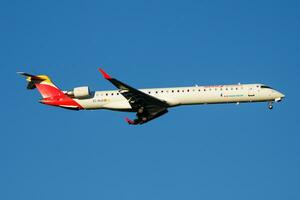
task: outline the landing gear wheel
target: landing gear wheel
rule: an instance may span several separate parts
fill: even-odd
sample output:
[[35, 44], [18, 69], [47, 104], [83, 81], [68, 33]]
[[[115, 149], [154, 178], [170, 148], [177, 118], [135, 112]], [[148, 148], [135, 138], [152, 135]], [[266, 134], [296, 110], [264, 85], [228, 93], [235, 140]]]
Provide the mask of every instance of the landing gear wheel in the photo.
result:
[[273, 108], [273, 107], [272, 103], [269, 103], [268, 107], [271, 111]]
[[273, 109], [273, 105], [269, 105], [269, 109], [272, 110]]
[[144, 112], [144, 107], [141, 107], [138, 109], [138, 113], [141, 114]]

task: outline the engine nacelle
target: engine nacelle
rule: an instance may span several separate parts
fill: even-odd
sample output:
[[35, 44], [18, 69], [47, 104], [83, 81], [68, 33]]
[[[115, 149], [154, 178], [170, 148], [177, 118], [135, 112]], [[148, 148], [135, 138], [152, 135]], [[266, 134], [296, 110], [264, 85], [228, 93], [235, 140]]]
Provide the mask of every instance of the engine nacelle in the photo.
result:
[[89, 98], [90, 96], [90, 92], [89, 87], [85, 86], [83, 87], [77, 87], [72, 90], [74, 91], [70, 91], [66, 93], [70, 96], [72, 96], [79, 99]]

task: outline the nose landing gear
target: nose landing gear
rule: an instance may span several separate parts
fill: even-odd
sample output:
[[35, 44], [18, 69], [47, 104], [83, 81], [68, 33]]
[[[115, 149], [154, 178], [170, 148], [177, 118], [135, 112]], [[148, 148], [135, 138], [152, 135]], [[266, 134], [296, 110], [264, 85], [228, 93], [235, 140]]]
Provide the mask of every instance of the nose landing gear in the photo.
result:
[[273, 108], [273, 102], [269, 102], [268, 107], [271, 111]]

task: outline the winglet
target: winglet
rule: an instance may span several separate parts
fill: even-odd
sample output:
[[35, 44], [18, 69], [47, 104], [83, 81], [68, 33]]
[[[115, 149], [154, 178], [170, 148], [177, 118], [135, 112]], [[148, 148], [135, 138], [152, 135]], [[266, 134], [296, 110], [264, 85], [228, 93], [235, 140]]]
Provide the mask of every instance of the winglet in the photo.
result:
[[126, 122], [131, 125], [136, 125], [136, 123], [132, 120], [128, 119], [130, 118], [125, 118]]
[[99, 68], [100, 73], [102, 74], [105, 79], [112, 79], [111, 76], [106, 73], [103, 69]]

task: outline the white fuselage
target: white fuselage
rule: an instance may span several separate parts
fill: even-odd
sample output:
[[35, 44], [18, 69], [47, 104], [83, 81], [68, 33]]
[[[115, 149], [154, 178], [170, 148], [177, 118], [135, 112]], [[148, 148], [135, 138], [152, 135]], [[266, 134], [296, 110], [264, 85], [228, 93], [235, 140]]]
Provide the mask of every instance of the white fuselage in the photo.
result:
[[[280, 101], [284, 98], [283, 94], [262, 84], [239, 84], [235, 85], [229, 85], [207, 86], [180, 87], [168, 88], [141, 89], [140, 91], [166, 102], [171, 107], [183, 105], [208, 104], [231, 103], [261, 102], [269, 102]], [[76, 101], [85, 109], [104, 109], [124, 111], [132, 111], [132, 108], [126, 98], [122, 96], [118, 90], [114, 90], [112, 91], [97, 91], [93, 93], [92, 97], [84, 99], [73, 99]]]

